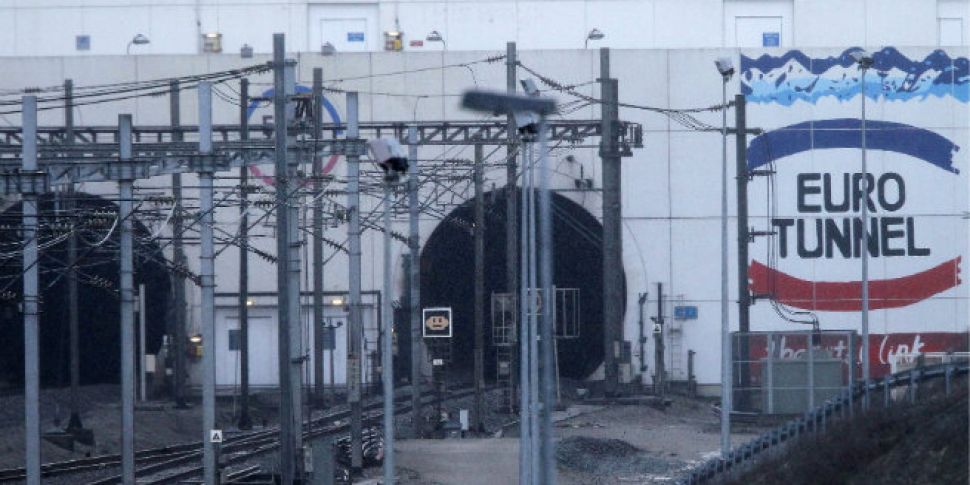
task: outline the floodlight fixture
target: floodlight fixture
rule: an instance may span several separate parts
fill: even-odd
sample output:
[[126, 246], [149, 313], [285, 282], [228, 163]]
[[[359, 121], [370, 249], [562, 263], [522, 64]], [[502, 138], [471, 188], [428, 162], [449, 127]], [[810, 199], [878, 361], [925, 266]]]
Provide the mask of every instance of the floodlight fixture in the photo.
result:
[[720, 74], [721, 74], [725, 81], [730, 79], [733, 75], [735, 71], [733, 60], [729, 57], [719, 57], [715, 62], [715, 64]]
[[399, 141], [394, 138], [382, 138], [368, 141], [368, 146], [374, 158], [374, 160], [385, 173], [385, 181], [390, 182], [396, 182], [407, 172], [408, 166], [408, 161], [406, 153]]
[[605, 34], [597, 28], [593, 28], [587, 35], [585, 42], [585, 47], [588, 48], [589, 41], [592, 40], [596, 41], [604, 38]]
[[337, 51], [335, 47], [332, 43], [328, 41], [321, 45], [321, 55], [326, 56], [330, 56], [334, 55]]
[[149, 38], [143, 34], [138, 33], [140, 34], [136, 34], [128, 44], [126, 48], [126, 54], [130, 54], [130, 50], [132, 45], [142, 45], [149, 44], [150, 42]]
[[858, 64], [861, 69], [866, 69], [872, 66], [874, 62], [872, 55], [867, 51], [863, 49], [859, 48], [858, 49], [854, 49], [848, 52], [848, 55]]
[[440, 32], [436, 30], [432, 30], [426, 37], [426, 41], [431, 42], [441, 42], [443, 45], [443, 49], [447, 51], [447, 44], [444, 38]]
[[540, 93], [538, 88], [534, 81], [530, 78], [520, 80], [520, 83], [523, 89], [528, 96], [535, 97], [539, 97]]

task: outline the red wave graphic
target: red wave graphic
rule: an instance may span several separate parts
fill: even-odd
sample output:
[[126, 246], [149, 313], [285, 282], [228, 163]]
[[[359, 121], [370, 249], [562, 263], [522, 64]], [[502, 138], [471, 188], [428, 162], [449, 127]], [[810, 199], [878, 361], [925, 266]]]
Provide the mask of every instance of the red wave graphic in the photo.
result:
[[[754, 259], [748, 271], [751, 279], [750, 289], [755, 294], [772, 294], [776, 300], [790, 306], [807, 310], [836, 311], [861, 311], [861, 281], [835, 282], [814, 282], [795, 277], [768, 267]], [[961, 257], [957, 257], [925, 271], [904, 277], [869, 281], [869, 309], [897, 308], [907, 306], [959, 285], [961, 281], [959, 277]]]

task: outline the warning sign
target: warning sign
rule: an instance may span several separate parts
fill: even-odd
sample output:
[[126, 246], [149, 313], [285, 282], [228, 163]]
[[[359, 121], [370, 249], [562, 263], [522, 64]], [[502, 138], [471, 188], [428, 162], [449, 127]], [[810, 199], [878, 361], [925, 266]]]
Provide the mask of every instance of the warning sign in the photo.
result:
[[452, 309], [449, 307], [440, 307], [438, 308], [429, 308], [423, 309], [423, 336], [426, 338], [448, 338], [452, 337]]
[[211, 443], [223, 443], [223, 434], [222, 430], [216, 429], [211, 429], [209, 437]]

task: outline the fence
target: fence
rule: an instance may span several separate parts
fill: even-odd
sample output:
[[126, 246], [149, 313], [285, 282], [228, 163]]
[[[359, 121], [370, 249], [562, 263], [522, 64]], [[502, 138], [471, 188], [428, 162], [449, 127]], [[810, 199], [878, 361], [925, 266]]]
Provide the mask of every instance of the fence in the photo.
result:
[[[771, 451], [793, 442], [803, 435], [810, 435], [825, 431], [830, 421], [852, 415], [855, 407], [853, 403], [859, 400], [864, 392], [864, 385], [854, 385], [836, 397], [830, 399], [806, 413], [731, 450], [726, 457], [713, 458], [694, 468], [683, 483], [690, 485], [725, 480], [742, 472]], [[892, 402], [902, 399], [916, 403], [919, 385], [928, 380], [944, 379], [945, 395], [951, 395], [953, 376], [967, 373], [970, 366], [965, 359], [951, 359], [950, 362], [929, 367], [915, 367], [869, 383], [870, 406], [874, 406], [877, 396], [881, 392], [884, 407], [888, 408]], [[904, 388], [905, 394], [896, 393], [894, 399], [892, 390]]]
[[732, 334], [732, 347], [734, 410], [740, 412], [764, 414], [799, 414], [814, 408], [817, 404], [842, 393], [853, 386], [859, 374], [859, 362], [853, 361], [852, 356], [857, 356], [860, 341], [853, 331], [788, 331], [784, 332], [736, 332]]

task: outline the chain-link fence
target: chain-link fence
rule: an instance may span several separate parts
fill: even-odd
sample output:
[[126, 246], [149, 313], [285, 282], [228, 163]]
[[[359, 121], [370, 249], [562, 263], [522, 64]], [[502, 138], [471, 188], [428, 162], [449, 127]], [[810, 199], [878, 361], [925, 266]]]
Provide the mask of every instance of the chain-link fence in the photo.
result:
[[795, 414], [804, 412], [851, 387], [859, 377], [858, 352], [860, 340], [853, 331], [784, 331], [780, 332], [736, 332], [732, 334], [734, 410], [740, 412], [775, 414]]

